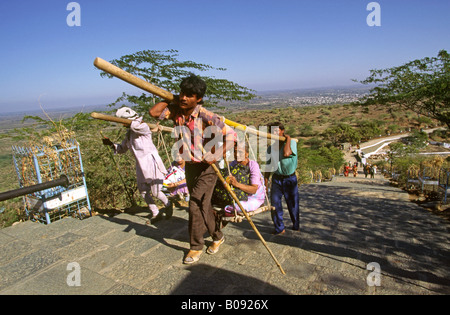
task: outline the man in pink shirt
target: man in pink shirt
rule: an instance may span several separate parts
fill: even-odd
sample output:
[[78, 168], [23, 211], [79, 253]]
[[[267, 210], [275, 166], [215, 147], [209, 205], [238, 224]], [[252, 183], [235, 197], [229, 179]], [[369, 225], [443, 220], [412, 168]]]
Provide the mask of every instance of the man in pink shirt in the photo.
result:
[[[236, 140], [236, 133], [222, 121], [220, 117], [201, 106], [206, 90], [206, 83], [199, 77], [192, 75], [182, 80], [180, 85], [181, 91], [179, 96], [171, 103], [167, 101], [160, 102], [152, 107], [149, 112], [152, 117], [162, 119], [171, 119], [175, 124], [179, 139], [178, 152], [186, 162], [186, 181], [190, 195], [189, 206], [189, 222], [190, 250], [184, 260], [187, 265], [199, 261], [204, 245], [204, 235], [207, 231], [213, 239], [213, 244], [207, 248], [207, 253], [216, 254], [224, 240], [224, 235], [216, 224], [215, 214], [211, 204], [211, 199], [215, 184], [217, 180], [217, 176], [211, 165], [222, 158], [225, 152], [233, 148]], [[216, 149], [208, 144], [214, 137], [203, 132], [208, 128], [213, 129], [222, 136], [223, 145]], [[202, 153], [204, 147], [207, 153]]]

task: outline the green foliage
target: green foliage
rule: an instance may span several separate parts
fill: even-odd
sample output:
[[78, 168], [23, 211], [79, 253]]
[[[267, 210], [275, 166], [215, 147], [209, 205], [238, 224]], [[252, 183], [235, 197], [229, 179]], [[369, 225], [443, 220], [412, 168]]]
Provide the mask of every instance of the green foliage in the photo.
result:
[[310, 148], [315, 150], [319, 149], [319, 148], [324, 146], [325, 141], [317, 137], [312, 137], [304, 142], [305, 144], [310, 146]]
[[436, 130], [435, 130], [430, 134], [429, 135], [430, 138], [435, 141], [440, 141], [449, 142], [450, 140], [450, 130], [446, 129], [438, 129]]
[[[328, 147], [322, 146], [318, 148], [314, 148], [304, 147], [303, 143], [299, 143], [298, 148], [298, 154], [299, 158], [298, 165], [298, 169], [300, 174], [306, 174], [311, 170], [315, 171], [320, 170], [323, 174], [327, 173], [329, 169], [333, 168], [337, 170], [345, 163], [344, 154], [342, 151], [337, 148], [332, 146]], [[304, 183], [308, 181], [308, 179], [304, 179]]]
[[313, 136], [314, 135], [314, 131], [312, 126], [310, 125], [312, 124], [305, 123], [307, 124], [302, 124], [299, 128], [300, 136], [307, 137]]
[[392, 133], [395, 133], [399, 131], [400, 129], [399, 125], [395, 124], [392, 124], [388, 126], [388, 130]]
[[[83, 153], [83, 163], [92, 207], [95, 209], [122, 209], [132, 206], [133, 202], [128, 196], [131, 192], [134, 201], [139, 200], [136, 192], [137, 186], [136, 182], [135, 163], [132, 154], [114, 155], [110, 148], [102, 145], [101, 127], [97, 125], [96, 128], [80, 130], [78, 132], [84, 132], [82, 136], [77, 137], [81, 149]], [[111, 139], [113, 142], [120, 143], [125, 135], [125, 129], [117, 126], [112, 128], [108, 128], [103, 134]]]
[[358, 123], [360, 136], [360, 140], [368, 140], [377, 136], [381, 135], [382, 131], [380, 128], [380, 122], [376, 121], [373, 121], [365, 120]]
[[428, 134], [422, 131], [414, 130], [412, 134], [408, 137], [403, 140], [408, 144], [408, 146], [414, 150], [416, 149], [418, 150], [422, 149], [427, 146], [428, 140]]
[[417, 120], [419, 124], [420, 125], [424, 124], [425, 125], [430, 125], [432, 124], [432, 120], [428, 117], [424, 116], [421, 116], [417, 118]]
[[15, 222], [19, 221], [22, 217], [22, 215], [20, 209], [23, 208], [22, 203], [22, 198], [15, 198], [13, 199], [4, 201], [0, 203], [0, 228], [2, 228], [10, 226]]
[[406, 185], [406, 183], [408, 176], [408, 170], [413, 168], [418, 169], [420, 168], [420, 165], [424, 158], [422, 157], [418, 157], [414, 155], [408, 155], [404, 156], [398, 157], [396, 159], [392, 161], [392, 165], [393, 171], [397, 174], [399, 174], [397, 180], [398, 182]]
[[331, 142], [335, 147], [339, 144], [348, 142], [353, 143], [357, 143], [362, 139], [360, 132], [356, 130], [350, 125], [344, 123], [340, 123], [340, 124], [332, 126], [326, 129], [322, 134], [323, 138]]
[[428, 135], [424, 132], [414, 131], [411, 136], [404, 139], [405, 143], [397, 142], [390, 144], [388, 154], [388, 156], [391, 161], [391, 163], [402, 170], [407, 167], [411, 165], [415, 165], [418, 158], [413, 156], [418, 153], [420, 149], [425, 147], [428, 139]]
[[428, 57], [409, 62], [401, 66], [378, 70], [371, 70], [369, 77], [359, 83], [366, 84], [376, 84], [368, 96], [361, 99], [360, 103], [365, 104], [374, 104], [399, 105], [411, 110], [419, 114], [425, 115], [438, 120], [444, 123], [450, 128], [450, 56], [447, 51], [441, 50], [436, 57]]
[[[216, 106], [221, 100], [226, 101], [237, 101], [241, 100], [246, 101], [253, 99], [255, 96], [254, 91], [240, 85], [231, 81], [223, 79], [217, 79], [212, 77], [200, 76], [206, 83], [208, 88], [207, 89], [205, 96], [206, 99], [205, 106]], [[179, 90], [177, 88], [177, 93]]]
[[390, 150], [388, 153], [389, 158], [393, 161], [397, 160], [396, 159], [404, 157], [408, 155], [415, 154], [419, 152], [418, 148], [415, 147], [411, 145], [404, 145], [406, 144], [399, 142], [394, 143], [390, 144]]

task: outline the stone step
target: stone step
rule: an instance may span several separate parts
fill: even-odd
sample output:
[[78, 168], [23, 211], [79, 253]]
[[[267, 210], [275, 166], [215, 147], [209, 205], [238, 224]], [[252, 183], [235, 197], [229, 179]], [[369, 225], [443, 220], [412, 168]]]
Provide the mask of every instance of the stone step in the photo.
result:
[[[349, 178], [341, 181], [301, 186], [300, 191], [301, 224], [299, 233], [288, 229], [283, 236], [272, 236], [273, 226], [269, 212], [251, 218], [286, 273], [282, 274], [248, 222], [228, 224], [224, 230], [226, 240], [217, 254], [212, 256], [203, 253], [200, 261], [193, 265], [185, 265], [181, 262], [189, 250], [188, 237], [188, 214], [186, 208], [176, 208], [171, 219], [149, 224], [149, 213], [122, 213], [113, 217], [95, 216], [82, 220], [67, 218], [45, 225], [28, 221], [0, 230], [0, 294], [183, 294], [251, 295], [263, 294], [450, 294], [448, 265], [450, 256], [449, 223], [417, 206], [398, 197], [400, 191], [383, 183], [377, 185]], [[367, 265], [373, 262], [379, 263], [381, 270], [381, 287], [369, 286]], [[289, 228], [289, 214], [285, 211], [285, 222]], [[80, 276], [80, 286], [76, 285], [76, 275]], [[212, 242], [211, 238], [206, 238], [206, 246]]]

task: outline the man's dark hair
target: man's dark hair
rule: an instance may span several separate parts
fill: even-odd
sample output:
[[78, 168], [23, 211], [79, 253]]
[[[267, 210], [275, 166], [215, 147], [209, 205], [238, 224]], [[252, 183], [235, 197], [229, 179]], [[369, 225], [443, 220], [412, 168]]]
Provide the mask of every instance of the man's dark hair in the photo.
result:
[[181, 92], [182, 92], [187, 95], [194, 95], [194, 94], [199, 98], [203, 98], [206, 92], [207, 87], [205, 82], [198, 76], [191, 74], [191, 75], [183, 79], [180, 85]]
[[279, 122], [275, 122], [268, 124], [268, 126], [270, 131], [271, 127], [279, 127], [280, 130], [285, 130], [285, 128], [283, 124]]

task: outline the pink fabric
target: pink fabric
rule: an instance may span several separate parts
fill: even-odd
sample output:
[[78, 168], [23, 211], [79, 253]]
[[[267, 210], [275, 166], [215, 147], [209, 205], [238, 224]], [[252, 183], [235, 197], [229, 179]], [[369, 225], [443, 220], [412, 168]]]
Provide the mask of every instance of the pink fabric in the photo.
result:
[[121, 144], [115, 145], [115, 152], [121, 154], [130, 150], [133, 154], [136, 160], [136, 171], [138, 187], [146, 187], [142, 184], [160, 183], [162, 185], [165, 175], [167, 171], [152, 140], [152, 134], [148, 125], [142, 122], [142, 118], [139, 118], [131, 123], [130, 130]]

